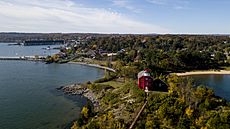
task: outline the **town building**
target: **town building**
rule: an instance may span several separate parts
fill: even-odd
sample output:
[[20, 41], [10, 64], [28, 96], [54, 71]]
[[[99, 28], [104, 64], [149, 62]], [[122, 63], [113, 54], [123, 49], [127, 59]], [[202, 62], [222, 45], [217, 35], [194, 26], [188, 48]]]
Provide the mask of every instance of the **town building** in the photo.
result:
[[152, 90], [153, 88], [153, 79], [150, 74], [150, 70], [146, 69], [138, 73], [138, 86], [140, 89], [147, 90]]

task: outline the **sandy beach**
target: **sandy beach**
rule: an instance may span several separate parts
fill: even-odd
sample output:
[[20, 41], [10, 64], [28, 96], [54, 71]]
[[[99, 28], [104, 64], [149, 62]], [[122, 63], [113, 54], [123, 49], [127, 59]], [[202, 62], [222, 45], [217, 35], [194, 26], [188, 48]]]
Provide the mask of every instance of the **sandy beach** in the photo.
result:
[[196, 75], [200, 75], [215, 74], [224, 74], [222, 75], [226, 74], [230, 74], [230, 71], [225, 70], [221, 70], [219, 71], [194, 71], [182, 73], [174, 73], [178, 76], [183, 76]]

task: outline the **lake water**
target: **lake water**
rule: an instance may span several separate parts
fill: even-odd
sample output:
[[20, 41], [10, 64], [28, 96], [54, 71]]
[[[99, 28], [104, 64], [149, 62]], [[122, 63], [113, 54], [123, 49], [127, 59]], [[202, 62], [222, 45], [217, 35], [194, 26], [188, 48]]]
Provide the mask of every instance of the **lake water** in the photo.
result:
[[[62, 129], [70, 122], [78, 118], [82, 106], [86, 104], [87, 100], [79, 96], [70, 97], [56, 90], [58, 87], [69, 84], [90, 81], [97, 79], [103, 76], [104, 71], [96, 68], [73, 64], [46, 64], [41, 62], [19, 61], [0, 61], [0, 129]], [[42, 46], [35, 46], [24, 48], [21, 46], [8, 46], [5, 44], [0, 44], [0, 56], [5, 56], [7, 55], [1, 55], [10, 50], [13, 54], [17, 51], [19, 54], [19, 49], [24, 55], [26, 54], [30, 55], [37, 51], [37, 54], [42, 54], [43, 52]], [[28, 49], [31, 52], [24, 52], [20, 50]], [[8, 56], [13, 56], [8, 53]]]
[[59, 45], [51, 45], [50, 48], [52, 48], [49, 50], [45, 49], [49, 46], [47, 45], [35, 46], [28, 46], [10, 45], [9, 47], [8, 43], [0, 43], [0, 56], [14, 56], [12, 57], [19, 56], [33, 56], [37, 55], [42, 56], [46, 56], [54, 54], [59, 52], [60, 51], [56, 49], [52, 49], [53, 48], [61, 46]]
[[194, 76], [190, 76], [196, 81], [197, 84], [202, 84], [207, 86], [214, 90], [215, 94], [218, 96], [225, 98], [226, 100], [230, 101], [230, 75], [192, 75]]

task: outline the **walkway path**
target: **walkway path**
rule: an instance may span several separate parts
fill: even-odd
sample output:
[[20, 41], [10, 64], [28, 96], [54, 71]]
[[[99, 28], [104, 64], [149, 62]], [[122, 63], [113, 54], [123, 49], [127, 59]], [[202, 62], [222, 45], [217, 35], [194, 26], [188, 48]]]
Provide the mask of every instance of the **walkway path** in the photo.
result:
[[105, 69], [112, 72], [116, 72], [116, 70], [108, 67], [103, 66], [96, 64], [90, 64], [82, 62], [69, 62], [67, 63], [78, 64], [85, 65], [98, 68], [103, 69]]
[[135, 124], [136, 124], [137, 121], [139, 117], [143, 111], [146, 105], [147, 105], [147, 101], [145, 101], [145, 102], [141, 109], [138, 113], [134, 120], [130, 126], [129, 129], [133, 129]]

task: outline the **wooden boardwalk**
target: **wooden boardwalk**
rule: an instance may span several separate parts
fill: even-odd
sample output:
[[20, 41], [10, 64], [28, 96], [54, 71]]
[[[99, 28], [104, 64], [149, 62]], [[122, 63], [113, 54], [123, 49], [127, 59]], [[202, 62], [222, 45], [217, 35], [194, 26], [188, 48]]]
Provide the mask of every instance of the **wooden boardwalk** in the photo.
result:
[[146, 105], [147, 105], [147, 101], [146, 100], [144, 104], [136, 116], [134, 120], [130, 126], [129, 129], [133, 129], [135, 124], [136, 124], [137, 121], [139, 117], [143, 111]]

